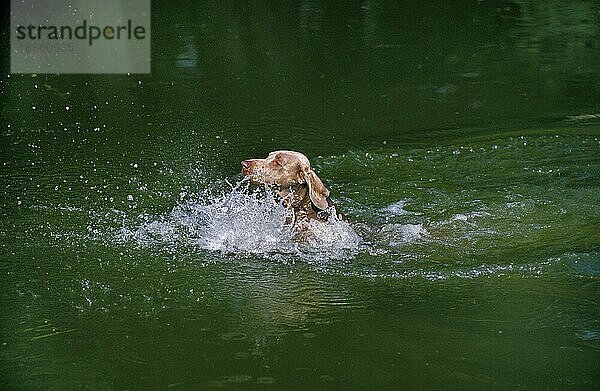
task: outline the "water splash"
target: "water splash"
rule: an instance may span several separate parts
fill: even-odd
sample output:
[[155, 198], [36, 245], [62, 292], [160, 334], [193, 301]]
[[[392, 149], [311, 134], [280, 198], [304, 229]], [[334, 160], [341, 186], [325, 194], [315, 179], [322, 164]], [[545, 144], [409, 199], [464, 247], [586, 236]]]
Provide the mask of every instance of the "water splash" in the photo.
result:
[[400, 200], [398, 201], [393, 203], [381, 209], [381, 212], [383, 212], [387, 214], [395, 216], [410, 215], [414, 215], [418, 214], [418, 213], [406, 210], [404, 208], [407, 204], [409, 200]]
[[382, 226], [379, 232], [381, 241], [387, 242], [389, 246], [396, 247], [400, 246], [403, 244], [413, 242], [423, 238], [427, 238], [429, 234], [425, 227], [421, 224], [387, 224]]
[[170, 212], [159, 216], [141, 215], [142, 224], [135, 228], [123, 228], [120, 233], [121, 240], [134, 243], [146, 247], [160, 247], [177, 252], [182, 249], [218, 251], [223, 254], [262, 255], [277, 259], [285, 259], [291, 255], [304, 259], [344, 259], [354, 256], [360, 248], [361, 239], [347, 222], [337, 218], [334, 212], [326, 222], [314, 221], [308, 222], [308, 234], [300, 239], [293, 227], [286, 223], [292, 216], [292, 212], [282, 206], [274, 192], [269, 187], [263, 187], [252, 190], [247, 180], [242, 180], [227, 191], [216, 196], [210, 195], [208, 190], [176, 205]]

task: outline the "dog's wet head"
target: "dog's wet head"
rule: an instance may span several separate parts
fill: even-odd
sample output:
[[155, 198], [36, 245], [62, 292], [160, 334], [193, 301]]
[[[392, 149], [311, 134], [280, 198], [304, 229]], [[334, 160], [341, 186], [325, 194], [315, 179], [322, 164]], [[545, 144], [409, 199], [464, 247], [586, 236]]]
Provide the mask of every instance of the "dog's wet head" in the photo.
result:
[[266, 159], [250, 159], [242, 161], [242, 174], [249, 177], [252, 182], [258, 184], [265, 184], [274, 186], [282, 197], [285, 197], [289, 191], [294, 191], [300, 187], [307, 186], [311, 202], [318, 208], [322, 210], [326, 209], [328, 205], [326, 198], [328, 197], [329, 191], [323, 184], [311, 167], [308, 158], [304, 155], [298, 152], [292, 151], [276, 151], [270, 153]]

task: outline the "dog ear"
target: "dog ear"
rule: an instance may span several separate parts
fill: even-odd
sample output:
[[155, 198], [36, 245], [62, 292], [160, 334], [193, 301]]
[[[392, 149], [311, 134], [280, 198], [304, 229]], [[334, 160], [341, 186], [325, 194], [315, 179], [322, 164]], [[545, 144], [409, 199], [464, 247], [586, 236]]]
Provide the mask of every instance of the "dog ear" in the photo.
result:
[[329, 205], [327, 201], [327, 197], [329, 196], [330, 192], [324, 185], [320, 179], [312, 169], [308, 169], [305, 173], [305, 179], [308, 185], [309, 192], [309, 196], [312, 202], [315, 206], [321, 210], [325, 210]]

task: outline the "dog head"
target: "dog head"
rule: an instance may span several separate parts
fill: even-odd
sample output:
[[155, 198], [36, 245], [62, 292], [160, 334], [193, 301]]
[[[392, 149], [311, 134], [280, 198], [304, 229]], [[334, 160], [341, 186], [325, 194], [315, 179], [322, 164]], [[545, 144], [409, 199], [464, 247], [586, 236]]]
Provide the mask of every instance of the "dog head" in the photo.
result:
[[306, 187], [311, 201], [314, 206], [321, 210], [327, 209], [328, 205], [327, 198], [330, 192], [324, 185], [312, 168], [307, 157], [299, 152], [291, 151], [274, 151], [269, 154], [267, 158], [263, 159], [250, 159], [242, 161], [242, 173], [250, 178], [251, 182], [270, 185], [274, 186], [282, 197], [288, 194], [290, 190], [294, 192], [297, 187]]

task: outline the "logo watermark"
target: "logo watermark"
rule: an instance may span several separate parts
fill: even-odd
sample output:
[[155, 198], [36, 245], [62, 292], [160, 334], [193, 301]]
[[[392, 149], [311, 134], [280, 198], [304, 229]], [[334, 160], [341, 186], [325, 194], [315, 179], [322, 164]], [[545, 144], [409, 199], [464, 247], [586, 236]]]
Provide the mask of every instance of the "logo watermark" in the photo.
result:
[[150, 73], [150, 0], [11, 0], [11, 48], [10, 53], [11, 73]]

